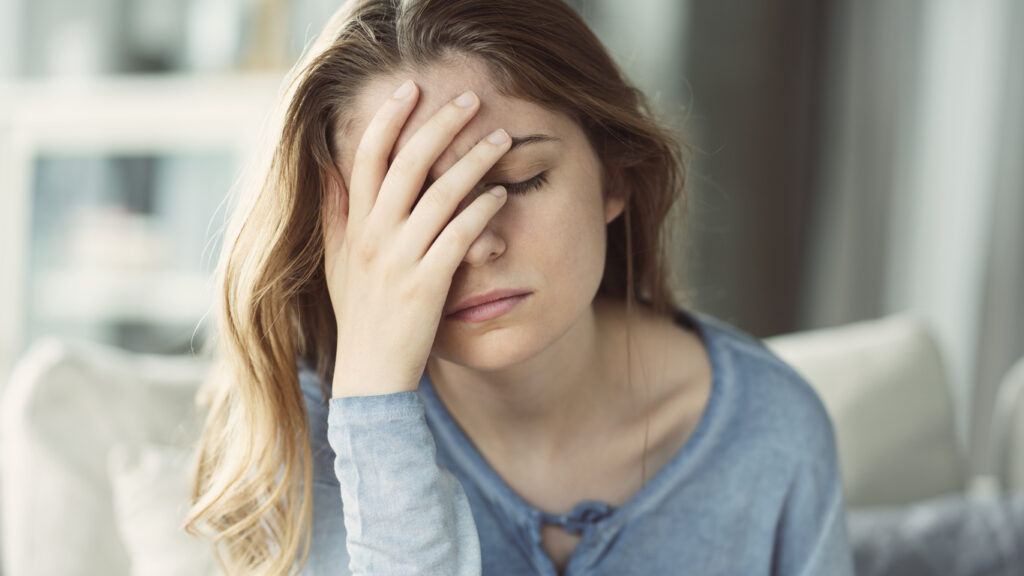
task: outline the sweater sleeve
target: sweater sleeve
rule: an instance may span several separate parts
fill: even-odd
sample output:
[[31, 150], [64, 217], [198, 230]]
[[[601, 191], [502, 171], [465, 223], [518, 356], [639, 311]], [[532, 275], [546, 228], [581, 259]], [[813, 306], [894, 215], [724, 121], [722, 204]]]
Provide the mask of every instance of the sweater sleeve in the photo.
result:
[[468, 499], [457, 479], [436, 462], [436, 445], [426, 422], [423, 402], [416, 390], [380, 395], [329, 399], [327, 439], [335, 454], [334, 471], [340, 486], [349, 572], [339, 568], [335, 574], [372, 575], [426, 575], [447, 574], [463, 576], [479, 576], [481, 572], [480, 544]]
[[847, 533], [844, 496], [833, 426], [822, 408], [819, 412], [819, 427], [811, 432], [805, 445], [809, 448], [796, 469], [784, 506], [777, 535], [775, 564], [771, 573], [777, 576], [812, 576], [822, 574], [838, 576], [853, 576], [853, 562]]

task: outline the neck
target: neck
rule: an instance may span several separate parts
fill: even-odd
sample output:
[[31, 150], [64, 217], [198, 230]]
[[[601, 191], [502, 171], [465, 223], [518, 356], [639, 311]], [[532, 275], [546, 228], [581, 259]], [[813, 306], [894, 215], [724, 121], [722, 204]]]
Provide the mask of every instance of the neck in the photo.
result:
[[428, 362], [427, 371], [436, 391], [454, 418], [478, 447], [499, 451], [503, 457], [517, 457], [555, 461], [586, 439], [610, 427], [612, 410], [621, 411], [623, 396], [623, 376], [613, 359], [614, 347], [622, 345], [616, 334], [614, 323], [603, 313], [604, 307], [595, 305], [590, 307], [560, 338], [529, 359], [503, 369], [484, 373], [462, 365], [432, 357]]

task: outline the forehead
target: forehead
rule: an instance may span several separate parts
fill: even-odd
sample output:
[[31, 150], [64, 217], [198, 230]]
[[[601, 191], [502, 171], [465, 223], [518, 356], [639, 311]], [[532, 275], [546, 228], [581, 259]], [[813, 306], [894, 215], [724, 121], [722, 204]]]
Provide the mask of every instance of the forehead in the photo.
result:
[[565, 115], [524, 100], [499, 94], [494, 86], [484, 65], [476, 59], [461, 58], [401, 74], [374, 77], [358, 95], [346, 130], [337, 134], [343, 174], [349, 173], [358, 143], [374, 114], [405, 79], [412, 79], [419, 88], [419, 97], [415, 108], [399, 134], [392, 156], [401, 150], [415, 133], [440, 108], [466, 90], [473, 90], [480, 99], [480, 107], [476, 114], [456, 136], [431, 169], [430, 176], [435, 179], [471, 148], [477, 142], [495, 129], [502, 128], [514, 137], [540, 133], [557, 137], [566, 143], [575, 136], [582, 135], [575, 123]]

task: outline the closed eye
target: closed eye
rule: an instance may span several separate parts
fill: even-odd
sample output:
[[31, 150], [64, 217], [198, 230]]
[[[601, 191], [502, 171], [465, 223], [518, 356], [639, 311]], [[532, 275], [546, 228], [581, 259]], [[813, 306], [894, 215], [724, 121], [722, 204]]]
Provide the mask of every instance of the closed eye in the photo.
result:
[[497, 183], [506, 188], [507, 192], [510, 194], [522, 195], [547, 183], [547, 170], [526, 181], [511, 183]]

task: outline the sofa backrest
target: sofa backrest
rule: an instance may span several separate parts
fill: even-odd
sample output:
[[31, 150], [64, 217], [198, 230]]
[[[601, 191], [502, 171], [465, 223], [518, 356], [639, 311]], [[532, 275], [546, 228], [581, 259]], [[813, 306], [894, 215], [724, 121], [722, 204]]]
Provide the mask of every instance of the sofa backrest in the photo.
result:
[[853, 507], [901, 505], [963, 490], [965, 483], [965, 468], [957, 439], [955, 418], [949, 382], [938, 345], [924, 323], [909, 315], [897, 315], [875, 320], [769, 338], [766, 343], [810, 382], [824, 402], [835, 426], [847, 505]]

